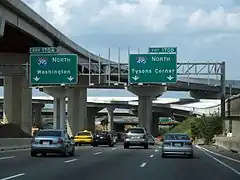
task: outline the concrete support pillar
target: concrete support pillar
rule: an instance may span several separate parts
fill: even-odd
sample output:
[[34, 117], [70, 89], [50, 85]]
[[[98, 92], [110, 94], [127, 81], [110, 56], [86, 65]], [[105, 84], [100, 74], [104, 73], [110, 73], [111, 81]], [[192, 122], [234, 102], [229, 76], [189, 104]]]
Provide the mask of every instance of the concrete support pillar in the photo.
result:
[[115, 107], [111, 106], [107, 106], [106, 109], [107, 107], [108, 115], [108, 131], [113, 131], [113, 127], [114, 129], [113, 124], [114, 123], [113, 120]]
[[138, 114], [139, 120], [139, 126], [145, 127], [146, 129], [149, 133], [151, 132], [152, 120], [152, 97], [148, 96], [139, 96]]
[[4, 116], [3, 118], [5, 123], [12, 123], [19, 124], [23, 130], [27, 133], [31, 134], [32, 128], [32, 89], [28, 87], [28, 83], [26, 77], [24, 76], [6, 76], [4, 79]]
[[167, 90], [166, 86], [157, 85], [141, 86], [137, 86], [133, 85], [135, 86], [129, 86], [127, 89], [131, 92], [139, 97], [138, 113], [139, 121], [139, 125], [144, 127], [149, 134], [153, 134], [153, 130], [152, 109], [152, 100], [157, 97], [161, 95]]
[[65, 107], [66, 107], [65, 97], [60, 98], [58, 97], [54, 97], [54, 109], [53, 118], [54, 122], [53, 120], [53, 125], [54, 129], [65, 129], [66, 121], [65, 123], [66, 117], [66, 111]]
[[70, 128], [71, 134], [74, 135], [80, 131], [88, 128], [87, 109], [87, 88], [70, 88], [72, 89], [68, 89], [68, 120]]
[[152, 134], [153, 136], [157, 136], [158, 134], [159, 129], [158, 131], [158, 125], [160, 113], [154, 112], [153, 111], [152, 118], [152, 123], [153, 121], [152, 128]]
[[38, 103], [34, 104], [34, 108], [33, 106], [34, 112], [34, 122], [35, 126], [39, 127], [42, 126], [42, 109], [45, 105], [42, 103]]
[[95, 130], [95, 117], [97, 114], [102, 108], [92, 107], [88, 107], [87, 110], [87, 118], [88, 116], [87, 120], [88, 118], [87, 128], [88, 130], [94, 132]]
[[66, 95], [66, 91], [65, 89], [60, 87], [58, 88], [57, 88], [53, 87], [55, 88], [44, 88], [44, 92], [54, 97], [54, 103], [53, 120], [53, 128], [58, 129], [65, 129], [66, 127], [66, 100], [65, 102]]

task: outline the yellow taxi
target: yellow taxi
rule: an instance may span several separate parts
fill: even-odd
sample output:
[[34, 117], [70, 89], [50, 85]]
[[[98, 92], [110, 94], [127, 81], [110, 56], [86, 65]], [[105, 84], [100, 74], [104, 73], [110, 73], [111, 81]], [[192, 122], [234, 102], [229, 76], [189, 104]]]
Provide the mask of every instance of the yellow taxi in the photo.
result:
[[92, 144], [93, 138], [93, 136], [91, 132], [87, 130], [83, 130], [85, 131], [79, 131], [81, 132], [77, 133], [76, 137], [75, 135], [74, 138], [75, 145], [79, 145], [79, 146], [83, 144]]

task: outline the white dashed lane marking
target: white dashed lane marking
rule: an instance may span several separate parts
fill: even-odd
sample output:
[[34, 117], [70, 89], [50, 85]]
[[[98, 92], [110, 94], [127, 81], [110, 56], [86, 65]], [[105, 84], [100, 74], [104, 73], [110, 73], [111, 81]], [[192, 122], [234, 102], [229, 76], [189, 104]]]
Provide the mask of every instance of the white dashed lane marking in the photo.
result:
[[11, 159], [15, 157], [16, 156], [10, 156], [6, 157], [0, 157], [0, 160]]
[[73, 162], [78, 160], [76, 159], [70, 159], [72, 160], [68, 160], [64, 161], [64, 163], [68, 163]]
[[3, 178], [0, 179], [1, 180], [8, 180], [20, 177], [20, 176], [24, 176], [25, 174], [26, 173], [22, 173], [18, 174], [10, 176]]
[[143, 168], [148, 164], [145, 162], [141, 164], [140, 167]]
[[101, 152], [96, 152], [98, 153], [94, 153], [94, 155], [98, 155], [103, 153]]

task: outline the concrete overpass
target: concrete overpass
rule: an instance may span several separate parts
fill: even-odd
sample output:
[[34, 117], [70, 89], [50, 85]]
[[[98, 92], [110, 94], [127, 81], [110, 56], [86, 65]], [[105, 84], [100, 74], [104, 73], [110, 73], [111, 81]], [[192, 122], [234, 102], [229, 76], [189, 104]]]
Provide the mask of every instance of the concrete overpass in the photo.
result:
[[[97, 77], [98, 76], [100, 65], [100, 74], [107, 78], [107, 74], [106, 71], [109, 71], [109, 64], [111, 69], [113, 84], [116, 84], [118, 81], [116, 76], [119, 71], [119, 68], [123, 78], [120, 82], [125, 83], [124, 76], [126, 75], [128, 67], [126, 63], [119, 64], [114, 61], [110, 61], [94, 54], [81, 47], [65, 36], [41, 17], [25, 4], [21, 1], [9, 0], [2, 0], [0, 3], [0, 9], [2, 13], [0, 16], [1, 28], [0, 32], [2, 37], [0, 43], [0, 51], [5, 56], [19, 56], [18, 61], [13, 62], [12, 60], [8, 60], [8, 62], [1, 65], [1, 72], [5, 75], [25, 75], [25, 67], [18, 66], [27, 62], [29, 49], [30, 47], [39, 46], [37, 47], [51, 46], [58, 47], [60, 53], [76, 53], [79, 57], [79, 73], [84, 76], [89, 73], [89, 57], [92, 61], [90, 66], [92, 71], [91, 76], [93, 75], [92, 82], [87, 82], [88, 77], [86, 80], [87, 85], [95, 83], [97, 88], [97, 81], [94, 82], [94, 72]], [[198, 78], [179, 77], [177, 85], [169, 85], [168, 90], [181, 91], [198, 90], [202, 90], [215, 92], [219, 92], [219, 81], [215, 80], [202, 79]], [[178, 63], [178, 75], [191, 75], [198, 72], [200, 76], [203, 74], [205, 75], [213, 73], [220, 73], [220, 65], [216, 63], [208, 63], [210, 64], [198, 63], [194, 64], [190, 63]], [[225, 85], [231, 84], [233, 85], [232, 90], [232, 94], [236, 94], [240, 93], [240, 81], [227, 81]], [[14, 43], [18, 40], [21, 44]], [[105, 81], [108, 85], [109, 81]], [[104, 81], [100, 84], [104, 85]], [[20, 55], [25, 55], [24, 58]], [[228, 87], [226, 92], [229, 92]], [[9, 67], [10, 63], [12, 67]]]
[[[30, 120], [32, 117], [32, 101], [31, 103], [32, 92], [31, 88], [28, 88], [28, 75], [29, 49], [32, 47], [44, 47], [48, 46], [57, 47], [60, 53], [71, 54], [73, 53], [78, 55], [79, 63], [89, 62], [89, 58], [91, 62], [104, 63], [110, 64], [109, 61], [90, 52], [84, 49], [65, 36], [36, 13], [21, 1], [9, 0], [1, 0], [0, 5], [0, 75], [4, 77], [4, 87], [5, 91], [4, 95], [5, 107], [4, 119], [8, 122], [13, 122], [21, 125], [22, 129], [26, 132], [31, 132], [31, 124]], [[76, 108], [69, 108], [69, 115], [72, 120], [71, 124], [75, 124], [73, 119], [79, 119], [81, 123], [76, 124], [72, 127], [82, 126], [86, 126], [86, 117], [87, 119], [86, 110], [86, 87], [84, 88], [72, 89], [64, 93], [72, 97], [70, 101], [71, 106]], [[56, 128], [60, 128], [63, 124], [64, 113], [59, 106], [64, 107], [64, 102], [60, 97], [66, 96], [62, 94], [59, 98], [59, 88], [55, 89], [51, 89], [49, 93], [56, 98], [55, 109], [56, 117], [62, 117], [59, 119], [55, 119], [55, 124]], [[81, 81], [82, 85], [89, 85], [88, 78], [81, 77]], [[87, 72], [87, 69], [79, 65], [79, 71]], [[91, 68], [92, 72], [100, 70], [98, 69]], [[82, 94], [82, 96], [77, 98], [76, 94]], [[92, 83], [96, 79], [93, 74]], [[104, 81], [104, 77], [100, 82]], [[78, 102], [84, 102], [81, 104]], [[101, 65], [102, 68], [105, 68]]]
[[[113, 62], [91, 53], [74, 43], [60, 32], [53, 27], [21, 1], [9, 0], [2, 0], [0, 3], [0, 65], [0, 72], [4, 79], [4, 84], [5, 92], [4, 96], [5, 110], [5, 120], [21, 124], [23, 131], [30, 132], [31, 122], [29, 121], [31, 118], [32, 104], [31, 102], [32, 92], [28, 85], [28, 69], [29, 47], [53, 46], [58, 48], [60, 53], [74, 53], [78, 55], [79, 61], [79, 76], [81, 84], [78, 84], [78, 89], [76, 86], [68, 87], [44, 87], [43, 91], [54, 97], [54, 122], [56, 128], [62, 128], [64, 125], [65, 111], [64, 113], [65, 101], [64, 97], [68, 97], [68, 111], [71, 126], [76, 129], [87, 126], [87, 107], [86, 103], [87, 95], [87, 88], [105, 87], [114, 88], [125, 88], [127, 80], [127, 71], [128, 67], [125, 63], [120, 64]], [[133, 93], [139, 96], [139, 107], [138, 116], [142, 119], [141, 124], [150, 130], [150, 126], [146, 120], [152, 119], [152, 97], [161, 96], [166, 90], [165, 85], [137, 86], [129, 86], [127, 83], [127, 89]], [[198, 85], [191, 82], [179, 80], [176, 85], [169, 86], [168, 89], [180, 90], [183, 89], [192, 91], [195, 97], [206, 97], [206, 91], [213, 98], [219, 98], [220, 87], [215, 84], [213, 86], [207, 85]], [[209, 63], [206, 67], [203, 63], [191, 64], [187, 71], [180, 72], [181, 67], [189, 66], [189, 63], [178, 63], [178, 75], [192, 75], [189, 70], [193, 69], [196, 70], [195, 74], [203, 75], [207, 73], [201, 69], [210, 69], [207, 74], [210, 75], [218, 75], [222, 72], [222, 63]], [[232, 88], [232, 94], [238, 93], [238, 88]], [[75, 122], [74, 119], [79, 119], [79, 122]], [[204, 94], [196, 92], [200, 90]], [[20, 41], [21, 44], [15, 43]], [[122, 84], [125, 86], [118, 86]], [[204, 68], [199, 67], [204, 66]]]

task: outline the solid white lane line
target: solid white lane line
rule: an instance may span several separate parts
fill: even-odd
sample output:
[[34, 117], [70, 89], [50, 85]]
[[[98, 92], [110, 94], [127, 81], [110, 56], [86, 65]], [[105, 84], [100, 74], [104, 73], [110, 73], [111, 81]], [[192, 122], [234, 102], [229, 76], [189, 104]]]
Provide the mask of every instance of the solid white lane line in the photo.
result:
[[17, 175], [10, 176], [3, 178], [0, 179], [1, 180], [7, 180], [12, 179], [22, 176], [26, 175], [24, 174], [26, 173], [21, 173], [19, 174], [15, 174]]
[[153, 153], [152, 155], [148, 156], [151, 158], [154, 157]]
[[113, 151], [118, 149], [116, 148], [112, 148]]
[[228, 165], [216, 158], [202, 149], [200, 147], [199, 150], [200, 150], [205, 153], [205, 154], [213, 159], [219, 163], [223, 165], [231, 170], [237, 174], [240, 175], [240, 172]]
[[94, 155], [98, 155], [103, 153], [101, 152], [96, 152], [98, 153], [94, 153]]
[[68, 160], [64, 161], [64, 163], [68, 163], [73, 162], [78, 160], [76, 159], [70, 159], [72, 160]]
[[148, 164], [145, 162], [141, 164], [140, 167], [143, 168]]
[[156, 152], [158, 152], [157, 148], [155, 151]]
[[11, 159], [15, 157], [16, 156], [10, 156], [6, 157], [0, 157], [0, 160]]
[[209, 150], [203, 147], [201, 147], [197, 145], [195, 146], [204, 150], [217, 156], [225, 158], [229, 160], [234, 161], [238, 163], [240, 163], [240, 160], [234, 159], [230, 157], [226, 156], [220, 154]]

